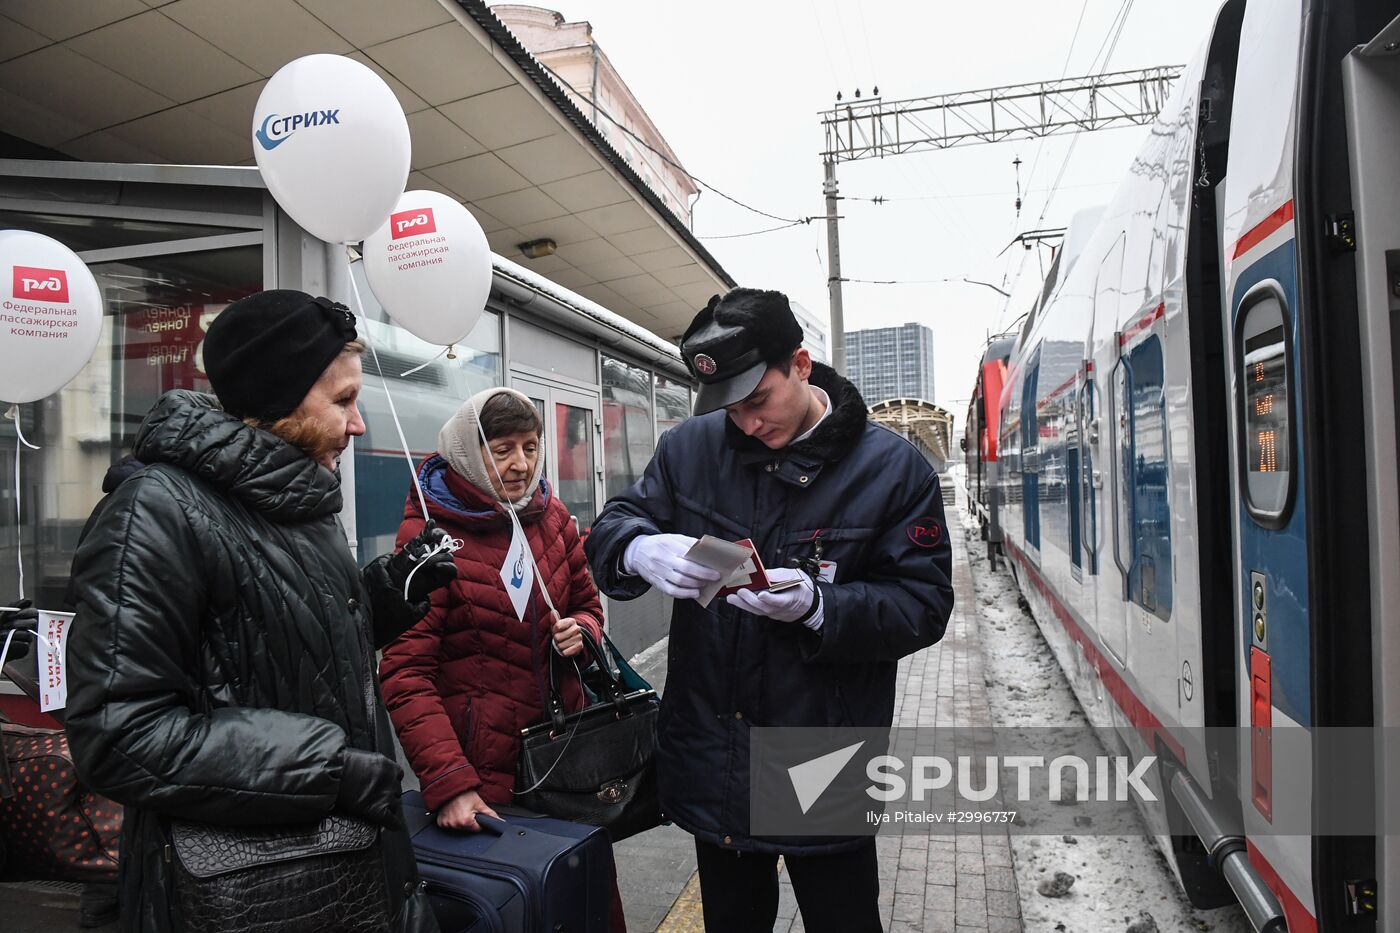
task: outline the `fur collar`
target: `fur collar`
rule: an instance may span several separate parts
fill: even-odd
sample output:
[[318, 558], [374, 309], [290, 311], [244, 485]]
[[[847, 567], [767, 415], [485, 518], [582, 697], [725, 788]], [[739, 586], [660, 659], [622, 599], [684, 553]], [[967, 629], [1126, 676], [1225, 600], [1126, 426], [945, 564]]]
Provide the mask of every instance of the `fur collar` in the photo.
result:
[[810, 383], [824, 390], [831, 401], [832, 411], [808, 439], [779, 451], [771, 451], [762, 442], [743, 434], [726, 415], [725, 420], [726, 439], [731, 448], [739, 452], [747, 460], [752, 458], [769, 459], [776, 455], [820, 462], [835, 462], [841, 460], [856, 446], [864, 431], [868, 412], [866, 405], [855, 385], [825, 364], [814, 362]]

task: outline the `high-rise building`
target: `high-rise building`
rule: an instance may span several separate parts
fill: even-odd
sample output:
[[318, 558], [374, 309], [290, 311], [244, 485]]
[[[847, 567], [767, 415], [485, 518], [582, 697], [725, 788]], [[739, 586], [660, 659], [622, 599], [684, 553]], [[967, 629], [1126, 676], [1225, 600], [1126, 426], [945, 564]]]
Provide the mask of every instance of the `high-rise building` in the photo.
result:
[[845, 333], [847, 374], [869, 405], [891, 398], [914, 398], [934, 402], [933, 336], [930, 328], [913, 322], [901, 326], [851, 331]]
[[829, 331], [826, 322], [798, 302], [790, 300], [790, 307], [804, 332], [803, 344], [809, 351], [814, 360], [824, 363], [830, 363]]

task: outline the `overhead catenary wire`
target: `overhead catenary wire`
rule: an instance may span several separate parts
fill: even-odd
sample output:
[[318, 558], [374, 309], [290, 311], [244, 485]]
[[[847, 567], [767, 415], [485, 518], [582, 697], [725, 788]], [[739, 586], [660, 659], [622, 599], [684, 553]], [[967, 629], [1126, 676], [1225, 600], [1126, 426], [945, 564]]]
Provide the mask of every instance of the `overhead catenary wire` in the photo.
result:
[[840, 82], [835, 70], [834, 61], [819, 14], [817, 10], [815, 0], [809, 0], [809, 6], [812, 11], [812, 19], [816, 24], [823, 48], [827, 64], [832, 76], [833, 86], [840, 88]]
[[[1123, 0], [1090, 64], [1089, 73], [1096, 73], [1106, 68], [1111, 60], [1129, 16], [1134, 0]], [[1061, 183], [1082, 134], [1073, 134], [1054, 181], [1047, 194], [1036, 223], [1037, 227], [1043, 223]], [[1026, 256], [1023, 252], [1016, 274], [1008, 291], [1014, 294], [1025, 268]], [[1009, 299], [1003, 312], [1003, 317], [1010, 306]], [[1070, 58], [1067, 54], [1066, 61], [1066, 74]], [[1028, 175], [1028, 185], [1031, 179]]]
[[[1084, 0], [1066, 55], [1060, 77], [1062, 81], [1068, 74], [1074, 49], [1077, 43], [1090, 0]], [[1038, 142], [1032, 161], [1031, 166], [1026, 176], [1026, 183], [1028, 188], [1033, 180], [1043, 151], [1046, 137], [1042, 136]]]
[[[809, 222], [813, 217], [796, 218], [781, 216], [750, 205], [707, 182], [688, 170], [665, 153], [656, 148], [597, 103], [592, 102], [589, 109], [604, 117], [622, 132], [651, 153], [698, 185], [742, 208], [756, 214], [792, 225]], [[548, 66], [541, 64], [561, 86], [567, 88], [572, 87], [560, 75]]]
[[[1004, 197], [1015, 194], [1014, 190], [1009, 189], [1002, 191], [988, 191], [954, 194], [907, 196], [889, 196], [879, 195], [869, 197], [865, 196], [843, 195], [843, 201], [868, 202], [878, 204], [921, 201], [958, 200]], [[1116, 187], [1120, 182], [1115, 181], [1088, 183], [1062, 186], [1062, 190]], [[1024, 190], [1023, 194], [1042, 193], [1052, 190], [1048, 187]]]
[[696, 236], [702, 240], [720, 240], [740, 238], [762, 235], [792, 228], [810, 223], [814, 218], [809, 217], [777, 226], [763, 229], [732, 234]]
[[[1120, 10], [1120, 14], [1116, 19], [1116, 29], [1111, 24], [1109, 34], [1101, 45], [1091, 64], [1091, 69], [1106, 70], [1116, 49], [1130, 15], [1134, 0], [1124, 0]], [[1046, 198], [1037, 223], [1042, 223], [1053, 201], [1073, 155], [1081, 134], [1075, 134], [1071, 141], [1056, 177]], [[1102, 64], [1097, 64], [1101, 54], [1103, 57]]]

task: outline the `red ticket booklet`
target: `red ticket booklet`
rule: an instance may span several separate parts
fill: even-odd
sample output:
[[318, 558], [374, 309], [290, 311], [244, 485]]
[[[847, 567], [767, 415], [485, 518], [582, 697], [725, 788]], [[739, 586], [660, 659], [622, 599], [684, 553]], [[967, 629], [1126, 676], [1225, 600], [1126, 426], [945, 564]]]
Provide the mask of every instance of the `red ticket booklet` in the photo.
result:
[[770, 586], [765, 568], [750, 539], [745, 538], [733, 543], [749, 549], [749, 556], [731, 576], [716, 595], [723, 597], [739, 590], [747, 589], [754, 590], [766, 590]]

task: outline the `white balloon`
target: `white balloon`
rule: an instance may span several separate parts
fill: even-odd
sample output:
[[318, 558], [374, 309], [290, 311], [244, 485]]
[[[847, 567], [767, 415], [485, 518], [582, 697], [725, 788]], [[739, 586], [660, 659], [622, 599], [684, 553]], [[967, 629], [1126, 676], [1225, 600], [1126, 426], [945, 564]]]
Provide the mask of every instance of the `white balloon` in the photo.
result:
[[454, 199], [435, 191], [408, 191], [402, 195], [386, 223], [365, 240], [363, 258], [367, 280], [378, 301], [397, 323], [425, 341], [444, 346], [464, 339], [477, 323], [488, 298], [493, 274], [490, 250], [482, 228], [471, 213]]
[[40, 234], [18, 230], [0, 231], [0, 336], [0, 399], [14, 403], [32, 402], [52, 394], [70, 382], [92, 357], [101, 335], [103, 308], [101, 295], [95, 279], [81, 259], [63, 244]]
[[293, 60], [277, 71], [264, 88], [255, 107], [252, 128], [254, 153], [258, 167], [275, 201], [300, 225], [319, 238], [336, 243], [359, 242], [381, 225], [404, 188], [410, 165], [410, 133], [403, 111], [392, 91], [374, 71], [355, 60], [332, 54], [315, 54]]

